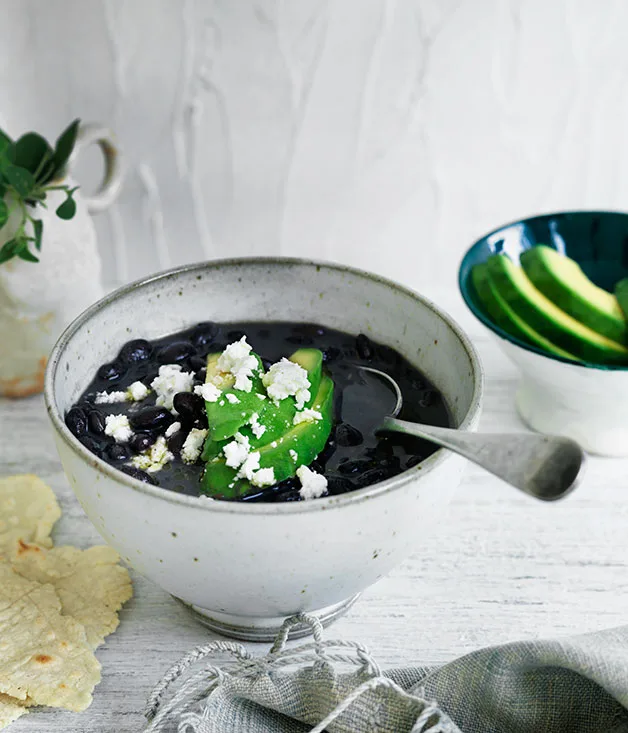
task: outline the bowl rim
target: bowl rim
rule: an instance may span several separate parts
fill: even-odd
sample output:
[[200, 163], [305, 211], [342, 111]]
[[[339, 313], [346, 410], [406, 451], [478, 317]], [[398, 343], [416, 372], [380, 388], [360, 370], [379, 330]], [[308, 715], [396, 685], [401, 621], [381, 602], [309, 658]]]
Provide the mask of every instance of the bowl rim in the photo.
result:
[[460, 341], [470, 360], [473, 389], [470, 406], [458, 429], [471, 429], [479, 415], [484, 388], [484, 371], [477, 351], [463, 329], [450, 316], [429, 300], [416, 292], [389, 279], [360, 269], [336, 263], [295, 257], [238, 257], [192, 263], [153, 274], [117, 288], [86, 309], [69, 324], [59, 337], [51, 352], [46, 369], [44, 385], [44, 398], [47, 412], [57, 435], [78, 458], [120, 485], [164, 501], [193, 508], [232, 514], [290, 515], [342, 507], [361, 502], [406, 486], [417, 478], [432, 471], [453, 455], [444, 449], [439, 449], [426, 459], [410, 469], [379, 483], [336, 496], [318, 498], [314, 501], [253, 503], [215, 500], [210, 497], [179, 494], [170, 490], [142, 482], [118, 470], [91, 452], [68, 430], [57, 406], [54, 391], [55, 378], [61, 356], [74, 335], [85, 323], [105, 310], [109, 304], [139, 288], [188, 273], [247, 265], [260, 266], [281, 266], [292, 265], [331, 270], [358, 276], [386, 286], [413, 298], [432, 311], [450, 328]]
[[524, 342], [505, 331], [484, 314], [467, 295], [468, 287], [463, 278], [463, 271], [467, 261], [471, 256], [488, 238], [516, 225], [557, 216], [578, 214], [599, 215], [620, 215], [628, 218], [628, 212], [620, 210], [575, 209], [548, 212], [513, 220], [498, 227], [478, 238], [466, 251], [461, 259], [458, 271], [458, 288], [465, 303], [474, 316], [486, 327], [497, 336], [513, 345], [547, 359], [581, 369], [591, 369], [606, 372], [628, 372], [628, 365], [610, 364], [602, 364], [585, 361], [576, 361], [557, 355], [551, 354], [538, 347]]

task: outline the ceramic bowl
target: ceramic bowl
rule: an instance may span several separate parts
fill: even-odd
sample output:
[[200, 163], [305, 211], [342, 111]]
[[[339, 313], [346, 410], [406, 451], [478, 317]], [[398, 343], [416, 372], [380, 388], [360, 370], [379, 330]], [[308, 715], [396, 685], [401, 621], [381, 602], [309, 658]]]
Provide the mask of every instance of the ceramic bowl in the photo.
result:
[[628, 367], [577, 363], [549, 355], [536, 347], [528, 345], [500, 329], [484, 314], [471, 281], [471, 270], [474, 265], [486, 261], [491, 254], [506, 252], [516, 263], [523, 251], [538, 244], [548, 245], [576, 260], [587, 275], [594, 283], [612, 292], [615, 283], [628, 275], [628, 214], [616, 212], [579, 211], [549, 214], [526, 219], [503, 226], [475, 242], [465, 255], [459, 270], [459, 285], [464, 300], [473, 313], [496, 337], [501, 348], [520, 370], [522, 375], [516, 394], [516, 406], [521, 417], [531, 428], [544, 433], [560, 434], [576, 439], [588, 452], [611, 456], [628, 456]]
[[123, 343], [134, 338], [155, 338], [202, 321], [267, 320], [313, 321], [354, 333], [363, 332], [397, 349], [428, 376], [445, 397], [456, 426], [474, 430], [479, 417], [483, 373], [476, 353], [464, 333], [447, 315], [420, 296], [389, 281], [350, 268], [293, 259], [244, 259], [200, 264], [164, 273], [118, 290], [87, 310], [65, 331], [52, 352], [46, 374], [45, 397], [60, 457], [72, 488], [85, 511], [105, 540], [135, 569], [193, 608], [214, 630], [243, 639], [271, 639], [286, 616], [303, 611], [316, 613], [324, 623], [341, 613], [362, 590], [384, 576], [412, 550], [420, 551], [441, 528], [440, 516], [461, 476], [464, 460], [441, 449], [413, 469], [375, 485], [339, 496], [295, 503], [245, 504], [180, 495], [130, 478], [87, 451], [65, 426], [63, 416], [87, 385], [98, 366], [113, 358]]

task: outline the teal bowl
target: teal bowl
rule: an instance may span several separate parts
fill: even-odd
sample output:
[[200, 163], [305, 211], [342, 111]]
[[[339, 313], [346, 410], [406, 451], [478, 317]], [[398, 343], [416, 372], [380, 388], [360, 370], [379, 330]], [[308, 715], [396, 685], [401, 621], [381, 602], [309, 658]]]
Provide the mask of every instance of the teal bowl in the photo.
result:
[[487, 327], [500, 337], [522, 348], [554, 360], [593, 369], [627, 371], [628, 366], [606, 365], [573, 361], [552, 355], [509, 334], [492, 322], [483, 310], [472, 282], [471, 271], [474, 265], [485, 262], [492, 254], [505, 253], [516, 263], [525, 250], [540, 244], [549, 246], [576, 261], [590, 280], [599, 286], [611, 292], [618, 281], [628, 276], [628, 213], [596, 211], [576, 211], [546, 214], [514, 222], [501, 227], [484, 236], [473, 244], [463, 258], [459, 271], [459, 287], [465, 303], [476, 317]]
[[609, 456], [628, 456], [628, 366], [609, 366], [573, 361], [549, 354], [510, 335], [494, 324], [484, 313], [471, 280], [471, 271], [474, 265], [485, 262], [492, 254], [504, 252], [516, 263], [525, 250], [540, 244], [549, 246], [577, 261], [587, 276], [599, 286], [611, 291], [619, 280], [628, 276], [628, 214], [617, 212], [582, 211], [547, 214], [526, 219], [503, 226], [486, 235], [473, 244], [464, 257], [459, 270], [459, 284], [461, 293], [469, 309], [494, 335], [501, 350], [516, 366], [521, 374], [515, 397], [516, 410], [527, 425], [542, 433], [564, 435], [576, 440], [589, 452]]

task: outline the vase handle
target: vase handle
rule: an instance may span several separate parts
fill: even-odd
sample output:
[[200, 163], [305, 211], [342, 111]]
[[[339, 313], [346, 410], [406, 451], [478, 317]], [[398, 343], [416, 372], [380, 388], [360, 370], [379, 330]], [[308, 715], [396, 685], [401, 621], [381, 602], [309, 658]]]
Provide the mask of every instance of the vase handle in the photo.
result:
[[83, 194], [83, 199], [90, 214], [99, 213], [109, 207], [119, 194], [124, 177], [123, 164], [120, 152], [115, 143], [113, 133], [105, 127], [99, 124], [80, 124], [74, 149], [68, 163], [67, 170], [71, 172], [81, 151], [92, 144], [97, 143], [103, 153], [104, 161], [104, 174], [102, 182], [97, 191], [90, 196]]

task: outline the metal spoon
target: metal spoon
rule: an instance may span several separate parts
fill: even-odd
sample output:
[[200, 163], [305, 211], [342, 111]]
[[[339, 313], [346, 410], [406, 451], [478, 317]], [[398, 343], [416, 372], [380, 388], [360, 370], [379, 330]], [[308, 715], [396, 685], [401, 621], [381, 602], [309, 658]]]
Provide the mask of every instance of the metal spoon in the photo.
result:
[[401, 391], [395, 380], [386, 373], [371, 367], [356, 365], [360, 369], [373, 374], [387, 381], [396, 394], [396, 404], [390, 416], [385, 417], [378, 431], [391, 431], [423, 438], [463, 456], [527, 494], [540, 500], [553, 501], [562, 498], [574, 489], [585, 459], [584, 450], [574, 441], [564, 437], [543, 435], [531, 433], [497, 434], [488, 434], [469, 432], [404, 421], [396, 418], [404, 404]]

